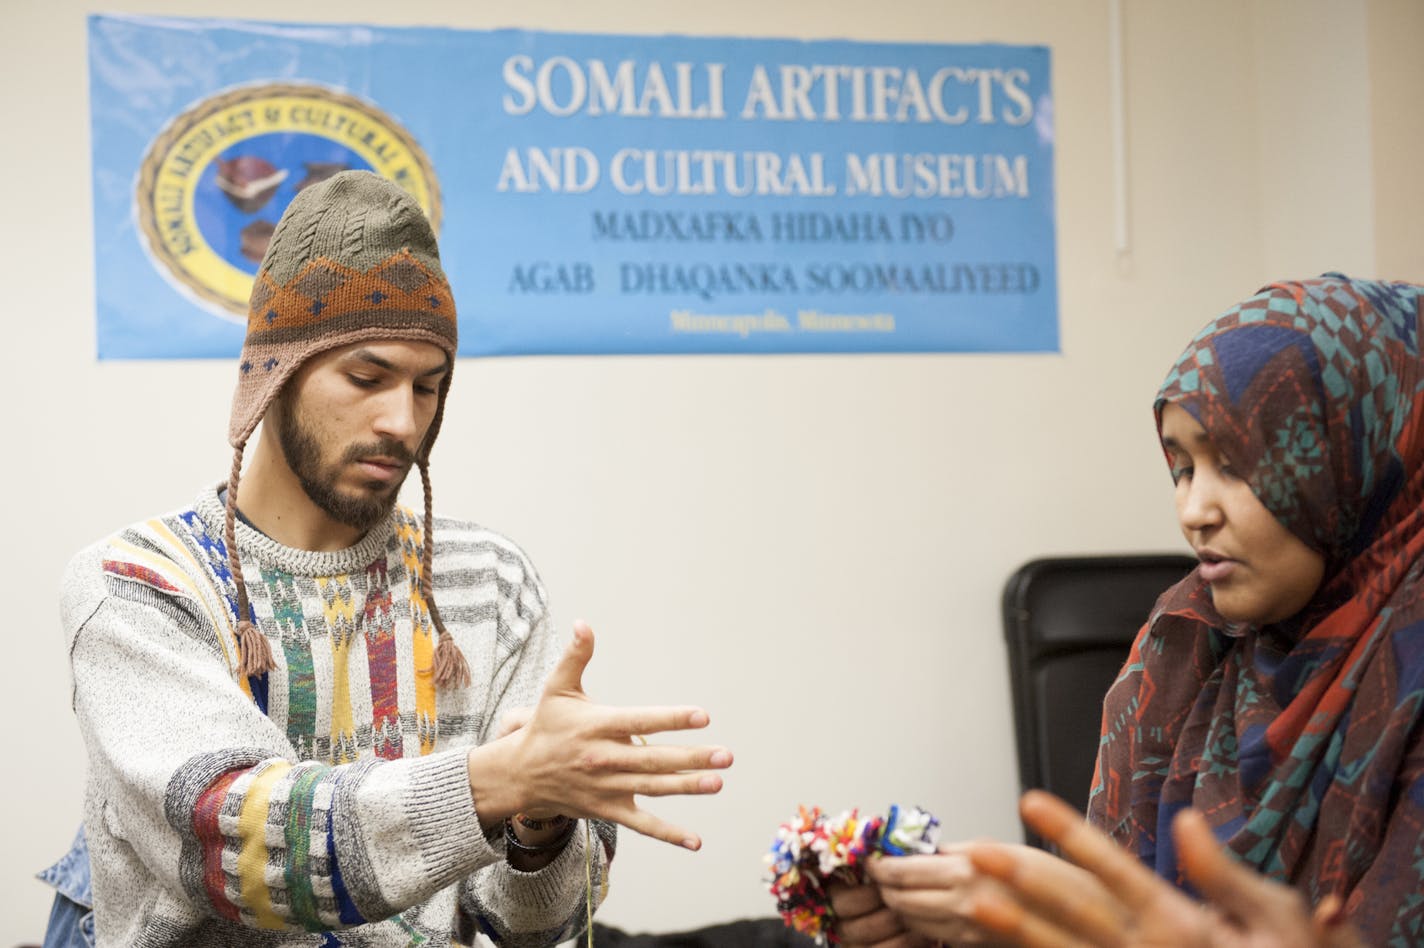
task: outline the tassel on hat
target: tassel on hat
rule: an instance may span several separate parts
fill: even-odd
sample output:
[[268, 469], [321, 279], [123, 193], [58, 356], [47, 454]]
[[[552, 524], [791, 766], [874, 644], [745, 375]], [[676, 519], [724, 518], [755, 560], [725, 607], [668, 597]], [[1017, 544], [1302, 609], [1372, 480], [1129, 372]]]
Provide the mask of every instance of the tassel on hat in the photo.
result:
[[433, 595], [433, 512], [428, 464], [430, 451], [440, 426], [457, 350], [457, 324], [454, 300], [441, 266], [433, 228], [415, 200], [395, 183], [370, 172], [348, 171], [301, 190], [286, 209], [273, 234], [254, 281], [229, 430], [234, 455], [225, 508], [225, 541], [237, 595], [240, 674], [260, 675], [276, 667], [268, 641], [255, 626], [235, 540], [235, 522], [239, 475], [246, 442], [288, 379], [311, 357], [331, 349], [366, 340], [412, 340], [435, 344], [447, 353], [451, 369], [442, 380], [436, 412], [417, 458], [424, 492], [423, 540], [419, 584], [438, 640], [434, 657], [434, 680], [438, 688], [466, 687], [471, 679], [468, 664], [440, 617]]
[[238, 672], [245, 677], [264, 674], [275, 667], [270, 645], [265, 636], [258, 631], [251, 621], [245, 619], [239, 621], [237, 627], [237, 638], [241, 662]]

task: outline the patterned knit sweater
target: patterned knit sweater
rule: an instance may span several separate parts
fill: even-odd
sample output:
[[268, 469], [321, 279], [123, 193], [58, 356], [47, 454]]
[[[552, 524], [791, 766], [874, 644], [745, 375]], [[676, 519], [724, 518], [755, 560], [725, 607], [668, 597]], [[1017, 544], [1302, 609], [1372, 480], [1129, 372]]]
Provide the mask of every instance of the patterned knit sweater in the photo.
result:
[[[84, 821], [92, 858], [98, 939], [100, 946], [444, 946], [479, 930], [504, 945], [551, 946], [585, 927], [586, 833], [581, 823], [563, 853], [538, 873], [522, 873], [507, 864], [502, 835], [485, 838], [465, 772], [467, 749], [487, 739], [505, 709], [536, 703], [543, 679], [558, 657], [541, 583], [522, 552], [503, 537], [463, 522], [436, 520], [433, 587], [442, 617], [472, 667], [469, 688], [436, 692], [432, 680], [434, 634], [419, 586], [421, 523], [403, 508], [350, 549], [319, 553], [286, 548], [239, 522], [236, 537], [258, 627], [269, 641], [278, 668], [258, 678], [237, 675], [235, 591], [222, 538], [223, 512], [215, 489], [207, 489], [192, 508], [133, 526], [77, 554], [65, 573], [62, 608], [74, 675], [73, 704], [90, 757]], [[615, 839], [612, 825], [593, 822], [591, 867], [594, 903], [601, 900]]]

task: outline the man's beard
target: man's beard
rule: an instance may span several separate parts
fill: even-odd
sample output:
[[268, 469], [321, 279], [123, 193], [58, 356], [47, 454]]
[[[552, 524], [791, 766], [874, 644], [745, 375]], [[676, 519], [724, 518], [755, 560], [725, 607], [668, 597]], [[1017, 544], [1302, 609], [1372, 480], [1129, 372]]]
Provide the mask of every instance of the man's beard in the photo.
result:
[[416, 459], [405, 445], [395, 439], [383, 439], [370, 444], [356, 444], [348, 448], [337, 462], [324, 470], [322, 463], [321, 445], [311, 431], [302, 426], [289, 404], [283, 404], [279, 414], [279, 442], [286, 461], [310, 500], [333, 520], [365, 533], [388, 516], [396, 504], [401, 486], [409, 469], [394, 484], [374, 486], [372, 492], [353, 496], [342, 492], [336, 487], [341, 471], [347, 464], [371, 457], [392, 458], [409, 465]]

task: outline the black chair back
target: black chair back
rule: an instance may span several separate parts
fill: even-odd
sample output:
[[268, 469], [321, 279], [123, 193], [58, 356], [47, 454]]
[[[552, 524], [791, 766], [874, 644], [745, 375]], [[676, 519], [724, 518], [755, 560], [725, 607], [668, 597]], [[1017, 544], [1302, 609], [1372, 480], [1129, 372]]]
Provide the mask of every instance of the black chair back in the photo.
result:
[[[1184, 577], [1197, 563], [1193, 557], [1171, 554], [1128, 555], [1043, 558], [1028, 562], [1010, 577], [1003, 592], [1002, 609], [1009, 661], [1021, 789], [1046, 788], [1085, 812], [1097, 753], [1103, 698], [1123, 665], [1130, 646], [1160, 594]], [[1041, 839], [1025, 831], [1029, 844], [1042, 847]]]

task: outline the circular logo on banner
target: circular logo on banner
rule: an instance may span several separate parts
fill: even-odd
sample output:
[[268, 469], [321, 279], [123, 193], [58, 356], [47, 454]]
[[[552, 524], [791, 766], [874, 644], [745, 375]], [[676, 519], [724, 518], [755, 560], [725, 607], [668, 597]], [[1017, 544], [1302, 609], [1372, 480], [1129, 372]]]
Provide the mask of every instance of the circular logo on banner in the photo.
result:
[[393, 180], [410, 192], [426, 213], [438, 234], [440, 222], [439, 188], [426, 154], [402, 126], [377, 108], [344, 92], [314, 84], [265, 83], [231, 89], [203, 100], [176, 117], [150, 145], [139, 171], [136, 193], [136, 217], [148, 251], [161, 271], [215, 314], [244, 322], [254, 275], [281, 214], [296, 192], [346, 169], [370, 170]]

